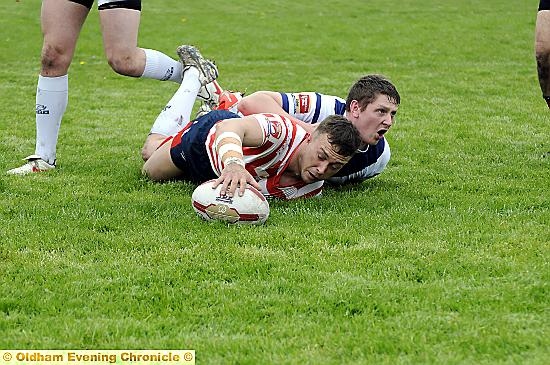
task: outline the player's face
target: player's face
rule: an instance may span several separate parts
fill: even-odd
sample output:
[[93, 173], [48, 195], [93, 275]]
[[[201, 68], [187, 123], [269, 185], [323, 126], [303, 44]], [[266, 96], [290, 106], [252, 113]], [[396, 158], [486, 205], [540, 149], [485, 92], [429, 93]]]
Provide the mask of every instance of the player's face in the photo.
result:
[[351, 102], [348, 118], [358, 130], [362, 140], [367, 144], [372, 145], [376, 145], [383, 136], [390, 128], [395, 120], [395, 116], [399, 107], [388, 98], [388, 96], [380, 93], [377, 98], [367, 106], [364, 110], [360, 110], [359, 103], [355, 100]]
[[315, 132], [305, 149], [300, 162], [300, 176], [304, 182], [309, 183], [326, 179], [332, 176], [342, 168], [344, 164], [348, 162], [351, 157], [343, 157], [336, 152], [328, 141], [327, 134], [317, 134]]

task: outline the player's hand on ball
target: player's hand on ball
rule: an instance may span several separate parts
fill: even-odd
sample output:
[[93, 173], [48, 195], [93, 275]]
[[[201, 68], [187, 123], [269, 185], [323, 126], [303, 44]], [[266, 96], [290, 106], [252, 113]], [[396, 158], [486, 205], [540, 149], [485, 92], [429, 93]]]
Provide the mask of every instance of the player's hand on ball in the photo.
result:
[[219, 194], [226, 195], [232, 198], [237, 188], [239, 196], [243, 196], [247, 183], [259, 190], [260, 186], [248, 171], [242, 166], [239, 164], [233, 163], [226, 166], [218, 179], [217, 178], [212, 186], [215, 189], [219, 184], [223, 184]]

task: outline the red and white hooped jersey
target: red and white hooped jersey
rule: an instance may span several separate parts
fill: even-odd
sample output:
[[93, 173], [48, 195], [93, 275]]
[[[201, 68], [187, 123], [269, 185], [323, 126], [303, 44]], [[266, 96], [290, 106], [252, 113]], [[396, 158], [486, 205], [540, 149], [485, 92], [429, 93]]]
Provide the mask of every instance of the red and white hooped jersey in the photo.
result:
[[[244, 160], [246, 169], [258, 182], [265, 197], [288, 200], [302, 197], [319, 196], [322, 190], [323, 180], [308, 184], [302, 181], [288, 185], [282, 186], [280, 181], [284, 171], [290, 163], [290, 159], [300, 145], [308, 135], [305, 130], [288, 119], [279, 115], [266, 113], [252, 115], [258, 122], [263, 131], [263, 141], [259, 147], [243, 147]], [[214, 147], [215, 135], [215, 128], [212, 128], [206, 140], [206, 148], [209, 159], [215, 173], [219, 176], [224, 167], [218, 152]]]

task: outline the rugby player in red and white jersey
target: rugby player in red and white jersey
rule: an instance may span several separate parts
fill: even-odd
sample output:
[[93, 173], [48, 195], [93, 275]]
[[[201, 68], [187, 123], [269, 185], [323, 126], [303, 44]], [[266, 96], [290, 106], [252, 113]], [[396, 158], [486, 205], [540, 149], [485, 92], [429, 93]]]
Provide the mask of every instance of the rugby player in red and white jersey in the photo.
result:
[[[334, 184], [355, 183], [376, 176], [384, 170], [390, 159], [390, 147], [384, 135], [394, 123], [396, 114], [400, 103], [400, 96], [394, 85], [384, 77], [379, 75], [368, 75], [359, 79], [351, 87], [346, 100], [338, 97], [313, 92], [283, 93], [268, 91], [259, 91], [245, 97], [241, 100], [233, 100], [230, 110], [238, 111], [242, 116], [262, 112], [269, 112], [285, 116], [302, 124], [305, 129], [311, 131], [315, 125], [328, 116], [333, 114], [342, 115], [352, 122], [361, 135], [364, 143], [359, 152], [334, 176], [327, 180]], [[374, 126], [379, 128], [372, 132]]]
[[189, 121], [192, 108], [201, 84], [198, 80], [202, 71], [196, 59], [181, 57], [184, 64], [183, 81], [163, 112], [172, 116], [176, 129], [178, 124], [184, 126], [178, 133], [158, 141], [159, 146], [144, 164], [143, 173], [155, 181], [182, 179], [198, 183], [217, 178], [215, 186], [222, 184], [222, 191], [231, 196], [238, 190], [240, 194], [244, 193], [245, 185], [249, 184], [261, 190], [264, 195], [285, 200], [320, 195], [324, 181], [336, 173], [353, 155], [361, 145], [361, 139], [355, 127], [342, 116], [329, 116], [311, 134], [288, 118], [274, 114], [264, 113], [243, 117], [226, 110], [214, 110], [193, 121]]

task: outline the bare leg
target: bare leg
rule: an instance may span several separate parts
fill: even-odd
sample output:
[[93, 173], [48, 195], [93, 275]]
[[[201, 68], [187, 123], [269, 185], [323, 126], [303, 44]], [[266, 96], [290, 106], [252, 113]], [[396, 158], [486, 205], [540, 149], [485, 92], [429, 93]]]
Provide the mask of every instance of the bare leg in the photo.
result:
[[31, 173], [49, 170], [55, 168], [57, 142], [61, 121], [68, 103], [68, 70], [72, 61], [77, 41], [83, 24], [88, 14], [89, 9], [80, 4], [64, 0], [43, 0], [41, 10], [41, 27], [43, 35], [43, 42], [41, 56], [41, 69], [38, 77], [36, 97], [36, 138], [35, 153], [26, 158], [27, 162], [23, 166], [9, 170], [8, 174], [24, 175]]
[[172, 179], [182, 176], [182, 171], [173, 164], [170, 154], [171, 144], [169, 140], [156, 150], [155, 150], [148, 160], [144, 164], [142, 171], [142, 173], [152, 180], [158, 182]]
[[550, 10], [540, 10], [537, 15], [535, 35], [535, 52], [537, 64], [538, 77], [543, 97], [545, 97], [550, 109]]
[[68, 70], [73, 57], [78, 37], [89, 10], [85, 6], [64, 0], [45, 0], [42, 5], [41, 14], [42, 31], [44, 38], [41, 59], [42, 67], [38, 81], [36, 99], [36, 137], [35, 156], [53, 165], [56, 160], [56, 147], [62, 118], [65, 112], [68, 102]]
[[115, 8], [113, 9], [105, 9], [99, 11], [105, 51], [108, 61], [113, 70], [122, 75], [134, 77], [141, 77], [155, 79], [163, 81], [167, 80], [181, 83], [182, 64], [181, 63], [161, 52], [150, 49], [143, 49], [138, 47], [138, 35], [141, 12], [137, 10], [122, 8]]
[[147, 161], [153, 153], [167, 137], [166, 135], [154, 133], [150, 133], [147, 137], [141, 152], [142, 154], [142, 160]]
[[104, 47], [108, 62], [114, 71], [125, 76], [140, 77], [143, 73], [145, 66], [145, 54], [143, 50], [137, 47], [139, 25], [141, 12], [137, 10], [122, 8], [100, 10], [100, 18], [103, 37]]
[[63, 0], [44, 0], [42, 5], [41, 16], [42, 33], [44, 38], [42, 52], [42, 63], [41, 76], [55, 77], [66, 75], [74, 54], [77, 41], [83, 24], [89, 11], [87, 8], [79, 4]]

